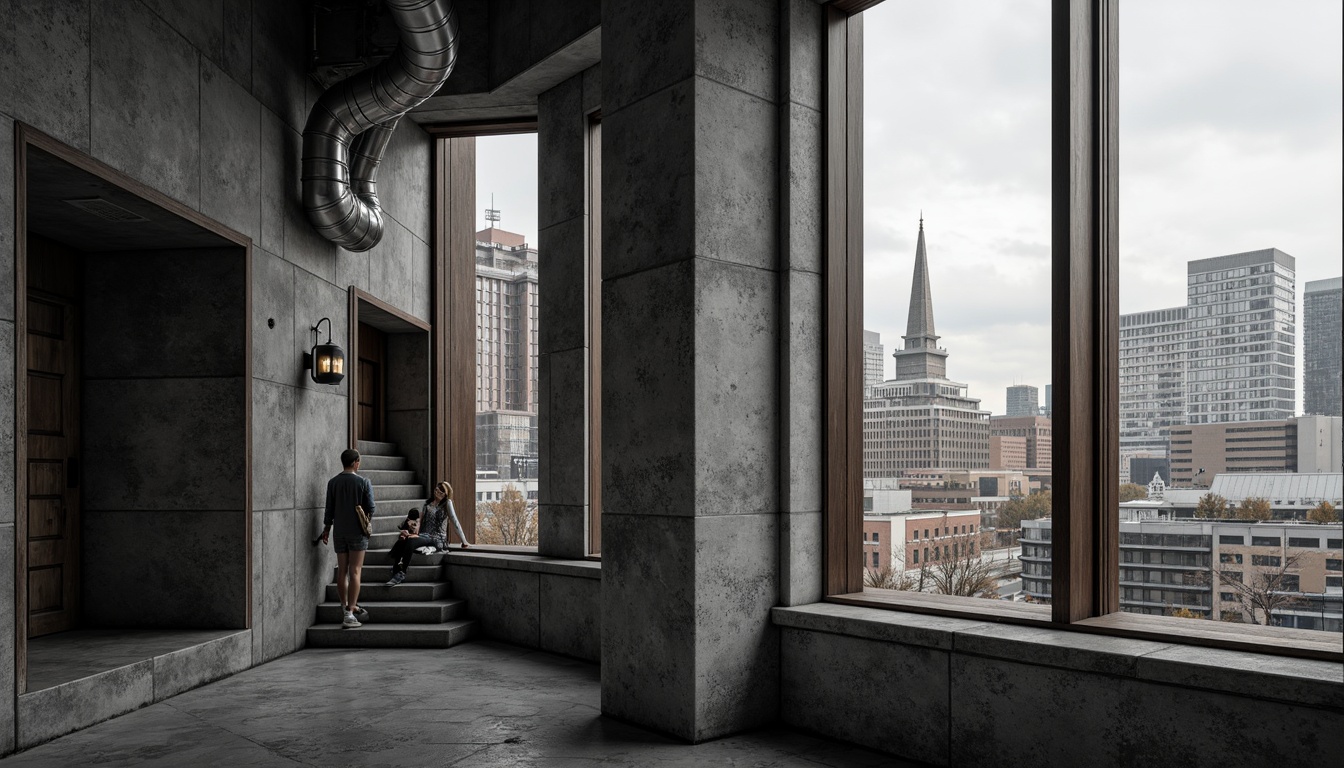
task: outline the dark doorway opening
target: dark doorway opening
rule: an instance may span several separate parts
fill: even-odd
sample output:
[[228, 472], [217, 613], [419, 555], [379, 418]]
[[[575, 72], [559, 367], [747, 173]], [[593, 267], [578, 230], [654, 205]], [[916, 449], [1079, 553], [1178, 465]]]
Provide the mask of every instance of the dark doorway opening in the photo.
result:
[[[16, 669], [20, 694], [89, 679], [141, 660], [206, 643], [250, 627], [250, 458], [251, 398], [250, 241], [136, 181], [26, 126], [17, 125], [16, 206], [16, 466], [24, 468], [15, 478]], [[19, 696], [20, 721], [42, 717], [36, 698]]]

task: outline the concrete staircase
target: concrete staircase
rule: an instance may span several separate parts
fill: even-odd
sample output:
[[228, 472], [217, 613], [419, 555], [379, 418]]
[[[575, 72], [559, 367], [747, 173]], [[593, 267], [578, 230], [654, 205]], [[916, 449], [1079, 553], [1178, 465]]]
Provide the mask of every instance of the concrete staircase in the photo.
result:
[[317, 623], [307, 630], [307, 647], [399, 647], [446, 648], [469, 639], [475, 633], [476, 621], [466, 618], [466, 601], [451, 596], [450, 584], [445, 577], [445, 554], [424, 555], [416, 554], [405, 581], [393, 588], [383, 585], [391, 576], [390, 548], [399, 535], [397, 526], [405, 519], [408, 510], [422, 506], [427, 494], [393, 443], [361, 441], [357, 445], [362, 457], [360, 473], [373, 484], [375, 514], [372, 520], [373, 533], [363, 568], [359, 604], [370, 613], [362, 628], [346, 629], [341, 627], [342, 613], [334, 576], [326, 588], [326, 601], [317, 607]]

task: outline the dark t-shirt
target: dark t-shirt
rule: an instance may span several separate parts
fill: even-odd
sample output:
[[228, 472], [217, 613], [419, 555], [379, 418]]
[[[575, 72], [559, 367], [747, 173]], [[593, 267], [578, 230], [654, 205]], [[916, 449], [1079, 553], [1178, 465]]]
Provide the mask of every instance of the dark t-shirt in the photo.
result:
[[355, 505], [362, 505], [366, 513], [372, 518], [375, 512], [371, 483], [365, 478], [353, 472], [342, 472], [331, 479], [327, 485], [324, 524], [333, 526], [333, 535], [340, 537], [354, 537], [363, 535], [355, 509]]

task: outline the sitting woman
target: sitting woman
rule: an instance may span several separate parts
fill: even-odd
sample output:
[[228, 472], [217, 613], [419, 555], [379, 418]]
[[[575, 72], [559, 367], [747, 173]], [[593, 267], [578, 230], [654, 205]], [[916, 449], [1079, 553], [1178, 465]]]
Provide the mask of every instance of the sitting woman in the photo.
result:
[[448, 547], [447, 536], [447, 521], [451, 520], [464, 549], [469, 547], [453, 506], [451, 485], [444, 480], [433, 487], [431, 496], [422, 507], [419, 517], [419, 532], [415, 533], [406, 526], [391, 549], [392, 575], [386, 585], [394, 586], [403, 582], [415, 551], [423, 547], [446, 551]]

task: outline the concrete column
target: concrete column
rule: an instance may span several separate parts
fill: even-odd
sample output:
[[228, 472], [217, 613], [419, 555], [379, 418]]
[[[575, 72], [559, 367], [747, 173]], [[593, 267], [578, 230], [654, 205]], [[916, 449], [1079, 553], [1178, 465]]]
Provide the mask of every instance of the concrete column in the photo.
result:
[[589, 442], [588, 374], [590, 362], [590, 340], [587, 321], [591, 301], [588, 264], [587, 139], [589, 105], [596, 103], [600, 86], [594, 70], [576, 75], [540, 95], [538, 103], [539, 346], [539, 554], [557, 557], [582, 558], [588, 554], [589, 498], [588, 448]]
[[602, 706], [605, 713], [696, 742], [772, 721], [778, 707], [778, 639], [768, 613], [780, 597], [780, 141], [779, 69], [780, 3], [776, 0], [609, 0], [603, 4], [603, 202], [602, 329], [603, 577]]

